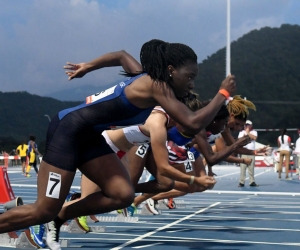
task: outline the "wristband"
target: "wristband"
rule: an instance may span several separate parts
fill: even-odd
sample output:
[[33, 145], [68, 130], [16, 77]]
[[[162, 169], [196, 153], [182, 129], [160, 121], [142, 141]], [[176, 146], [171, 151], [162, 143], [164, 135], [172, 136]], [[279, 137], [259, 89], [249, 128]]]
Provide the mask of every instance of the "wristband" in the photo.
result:
[[224, 89], [220, 89], [219, 92], [221, 94], [228, 100], [230, 97], [230, 95], [228, 91]]
[[190, 178], [189, 185], [192, 185], [194, 182], [195, 176], [191, 176]]

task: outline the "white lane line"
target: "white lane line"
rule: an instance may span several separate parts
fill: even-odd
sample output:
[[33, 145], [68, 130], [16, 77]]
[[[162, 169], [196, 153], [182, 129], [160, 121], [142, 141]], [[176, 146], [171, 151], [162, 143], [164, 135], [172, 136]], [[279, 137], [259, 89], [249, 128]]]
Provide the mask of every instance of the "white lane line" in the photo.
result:
[[[239, 174], [240, 174], [240, 171], [236, 172], [231, 173], [218, 176], [213, 177], [216, 179], [232, 175]], [[265, 173], [271, 171], [268, 169], [264, 171], [253, 176], [257, 176]], [[246, 180], [250, 178], [248, 177], [247, 177]]]
[[[236, 243], [259, 244], [264, 245], [270, 245], [291, 246], [300, 246], [300, 243], [296, 242], [292, 243], [290, 242], [269, 242], [251, 241], [227, 240], [208, 238], [186, 238], [180, 237], [180, 239], [177, 238], [179, 237], [174, 237], [174, 239], [169, 237], [160, 237], [163, 238], [167, 238], [160, 241], [167, 242], [204, 242], [223, 243], [227, 244]], [[127, 240], [126, 238], [122, 239], [123, 238], [112, 238], [108, 237], [104, 238], [99, 237], [95, 238], [73, 238], [63, 237], [63, 239], [68, 240], [92, 241], [111, 241], [115, 242], [118, 241]], [[157, 237], [153, 238], [147, 239], [147, 243], [149, 241], [153, 241], [157, 242], [158, 238], [157, 240]], [[111, 250], [120, 249], [118, 248], [112, 248]], [[112, 234], [115, 235], [117, 234]]]
[[133, 247], [132, 248], [138, 249], [142, 248], [151, 247], [153, 246], [163, 244], [161, 243], [155, 243], [151, 244], [145, 245]]
[[167, 231], [165, 232], [171, 233], [180, 232], [190, 230], [190, 228], [186, 228], [185, 229], [181, 229], [175, 230]]
[[223, 177], [232, 175], [236, 174], [240, 174], [240, 171], [232, 173], [219, 176], [215, 176], [214, 178], [216, 179], [221, 178]]
[[248, 194], [253, 195], [274, 195], [291, 196], [300, 196], [300, 192], [295, 193], [289, 192], [272, 192], [254, 191], [233, 191], [215, 190], [207, 190], [202, 193], [207, 193], [224, 194], [233, 194], [244, 195]]
[[165, 229], [173, 226], [181, 222], [194, 216], [207, 210], [220, 204], [222, 202], [217, 202], [203, 209], [199, 210], [196, 212], [180, 219], [172, 223], [168, 224], [153, 231], [136, 238], [129, 241], [117, 247], [110, 249], [113, 250], [117, 250], [122, 249], [122, 248], [145, 238], [154, 234]]

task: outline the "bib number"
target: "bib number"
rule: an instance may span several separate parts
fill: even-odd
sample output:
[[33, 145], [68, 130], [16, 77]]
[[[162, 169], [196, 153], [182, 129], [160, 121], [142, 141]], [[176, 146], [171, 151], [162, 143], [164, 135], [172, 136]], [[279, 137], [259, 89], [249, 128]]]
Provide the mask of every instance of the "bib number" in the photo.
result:
[[188, 161], [184, 163], [186, 173], [193, 171], [193, 167], [191, 161]]
[[195, 161], [195, 158], [193, 153], [189, 151], [187, 151], [188, 155], [188, 159], [193, 162]]
[[149, 144], [144, 144], [140, 146], [139, 146], [136, 152], [136, 155], [140, 156], [138, 157], [144, 158], [144, 157], [146, 154], [149, 147]]
[[96, 101], [112, 94], [113, 94], [116, 87], [117, 86], [114, 86], [110, 88], [101, 92], [95, 94], [90, 96], [86, 97], [86, 104], [88, 104], [92, 103]]
[[49, 175], [47, 187], [46, 194], [46, 196], [52, 198], [59, 199], [60, 192], [61, 186], [61, 175], [56, 173], [50, 172]]

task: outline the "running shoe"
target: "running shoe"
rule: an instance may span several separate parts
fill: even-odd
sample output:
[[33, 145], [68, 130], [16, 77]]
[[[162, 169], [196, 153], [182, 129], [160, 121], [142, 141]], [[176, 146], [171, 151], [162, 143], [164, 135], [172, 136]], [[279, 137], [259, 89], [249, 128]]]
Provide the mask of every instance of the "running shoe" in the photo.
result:
[[175, 202], [173, 198], [169, 198], [168, 200], [167, 207], [170, 209], [175, 209], [176, 207], [176, 206]]
[[59, 234], [60, 228], [57, 228], [55, 223], [56, 222], [52, 221], [46, 224], [46, 233], [47, 233], [46, 237], [46, 241], [48, 246], [51, 250], [61, 250], [61, 246], [59, 242]]
[[253, 182], [248, 186], [255, 187], [260, 186], [254, 182]]
[[45, 227], [42, 223], [41, 225], [37, 225], [29, 227], [30, 232], [32, 240], [33, 240], [36, 245], [40, 248], [45, 248], [46, 246], [46, 245], [43, 239], [45, 228]]
[[146, 205], [145, 205], [149, 212], [150, 212], [155, 215], [158, 215], [159, 213], [160, 212], [156, 209], [155, 205], [155, 201], [151, 198], [150, 198], [146, 200]]
[[127, 207], [127, 217], [133, 217], [134, 213], [136, 213], [137, 208], [136, 207], [132, 202], [131, 206]]
[[123, 208], [125, 209], [119, 209], [118, 208], [117, 213], [121, 215], [121, 213], [124, 217], [128, 217], [127, 210], [127, 208]]
[[75, 221], [79, 227], [83, 230], [87, 232], [91, 231], [90, 230], [89, 226], [87, 224], [87, 216], [81, 216], [76, 218], [75, 217]]
[[65, 200], [66, 200], [66, 202], [77, 199], [81, 197], [81, 193], [79, 193], [74, 191], [70, 191]]
[[123, 209], [120, 209], [116, 210], [118, 214], [122, 214], [123, 213]]
[[26, 174], [26, 177], [31, 177], [31, 175], [30, 174]]

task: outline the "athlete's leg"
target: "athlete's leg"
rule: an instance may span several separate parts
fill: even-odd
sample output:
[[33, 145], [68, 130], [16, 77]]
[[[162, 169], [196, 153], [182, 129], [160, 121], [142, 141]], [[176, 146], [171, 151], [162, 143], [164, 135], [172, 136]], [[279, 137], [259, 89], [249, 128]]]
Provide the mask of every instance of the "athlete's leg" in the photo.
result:
[[[81, 195], [79, 199], [69, 201], [64, 203], [64, 207], [69, 205], [79, 200], [84, 198], [93, 193], [95, 193], [101, 191], [100, 187], [89, 179], [83, 174], [82, 173], [81, 180], [80, 188], [81, 192]], [[121, 163], [122, 161], [123, 165], [127, 167], [128, 165], [128, 161], [126, 155], [126, 154], [121, 158]]]
[[[133, 186], [136, 188], [140, 178], [142, 175], [147, 157], [147, 150], [143, 149], [143, 145], [139, 146], [135, 146], [130, 149], [122, 158], [122, 162], [126, 167], [126, 168], [129, 173]], [[138, 151], [142, 153], [136, 154], [136, 153]], [[141, 151], [140, 148], [142, 148], [142, 149]]]
[[188, 193], [180, 191], [175, 189], [174, 189], [172, 190], [171, 190], [167, 192], [160, 193], [152, 197], [153, 200], [160, 200], [164, 199], [175, 198], [186, 195]]
[[39, 175], [38, 176], [38, 190], [37, 199], [35, 203], [28, 205], [24, 205], [16, 207], [0, 215], [0, 233], [4, 233], [21, 229], [34, 225], [45, 223], [52, 220], [56, 216], [60, 210], [68, 193], [74, 177], [75, 172], [66, 171], [55, 167], [47, 163], [42, 161]]
[[151, 193], [143, 193], [143, 194], [136, 196], [133, 203], [136, 207], [142, 203], [143, 202], [150, 198], [151, 198], [157, 194]]
[[[165, 192], [170, 190], [173, 189], [174, 185], [174, 181], [171, 179], [162, 175], [159, 171], [155, 162], [153, 155], [151, 151], [149, 151], [147, 155], [146, 162], [146, 167], [149, 172], [155, 177], [155, 180], [150, 181], [143, 183], [139, 183], [136, 187], [135, 191], [138, 193], [140, 192], [143, 193], [156, 193]], [[131, 160], [130, 163], [131, 165]]]
[[89, 195], [68, 206], [62, 208], [58, 216], [62, 220], [68, 220], [79, 216], [103, 213], [129, 206], [132, 202], [134, 198], [134, 190], [131, 184], [129, 175], [128, 173], [115, 154], [109, 154], [97, 158], [90, 161], [81, 166], [80, 169], [86, 177], [99, 186], [102, 191], [97, 192]]

